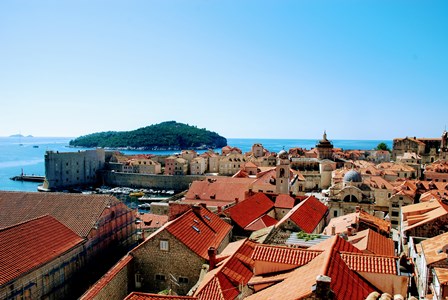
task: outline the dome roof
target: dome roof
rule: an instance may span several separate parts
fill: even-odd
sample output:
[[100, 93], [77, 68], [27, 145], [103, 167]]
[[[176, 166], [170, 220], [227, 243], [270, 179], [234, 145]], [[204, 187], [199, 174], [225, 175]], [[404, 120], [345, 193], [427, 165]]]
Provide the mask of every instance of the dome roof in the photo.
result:
[[360, 173], [354, 170], [349, 170], [344, 176], [343, 181], [346, 182], [362, 182], [362, 178]]
[[288, 154], [283, 148], [280, 152], [279, 150], [278, 156], [279, 158], [286, 159], [288, 158]]

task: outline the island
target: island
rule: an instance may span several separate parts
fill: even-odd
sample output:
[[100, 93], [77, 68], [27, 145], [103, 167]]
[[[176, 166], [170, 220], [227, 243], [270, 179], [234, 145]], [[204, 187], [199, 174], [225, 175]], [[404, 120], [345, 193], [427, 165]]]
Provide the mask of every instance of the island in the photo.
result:
[[148, 126], [131, 131], [125, 131], [121, 132], [113, 131], [94, 133], [79, 137], [69, 142], [69, 146], [76, 147], [99, 148], [128, 149], [149, 150], [157, 150], [208, 149], [220, 148], [227, 145], [227, 139], [214, 132], [209, 131], [204, 128], [201, 129], [187, 124], [179, 123], [175, 121], [168, 121]]

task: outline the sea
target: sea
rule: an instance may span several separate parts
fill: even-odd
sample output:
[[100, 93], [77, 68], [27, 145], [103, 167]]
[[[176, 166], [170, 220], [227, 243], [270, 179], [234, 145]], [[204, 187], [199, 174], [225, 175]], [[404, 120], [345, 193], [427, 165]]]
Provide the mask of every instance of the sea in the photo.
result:
[[[40, 183], [32, 182], [24, 182], [11, 180], [12, 177], [22, 174], [45, 176], [44, 156], [46, 151], [73, 152], [80, 150], [86, 150], [92, 148], [75, 148], [69, 147], [69, 141], [74, 138], [69, 137], [0, 137], [0, 190], [7, 191], [18, 191], [37, 192], [37, 188]], [[310, 139], [265, 139], [249, 138], [245, 139], [237, 138], [228, 138], [227, 141], [229, 146], [240, 148], [244, 152], [250, 151], [253, 144], [257, 143], [261, 143], [264, 148], [272, 152], [278, 152], [283, 149], [287, 150], [291, 148], [299, 147], [307, 149], [313, 148], [318, 142], [318, 140]], [[384, 142], [392, 149], [392, 140], [332, 140], [334, 147], [346, 150], [373, 150], [379, 143]], [[174, 154], [179, 151], [140, 151], [122, 150], [123, 154], [146, 154], [165, 155]], [[220, 153], [221, 148], [214, 151]], [[205, 151], [197, 151], [201, 153]]]

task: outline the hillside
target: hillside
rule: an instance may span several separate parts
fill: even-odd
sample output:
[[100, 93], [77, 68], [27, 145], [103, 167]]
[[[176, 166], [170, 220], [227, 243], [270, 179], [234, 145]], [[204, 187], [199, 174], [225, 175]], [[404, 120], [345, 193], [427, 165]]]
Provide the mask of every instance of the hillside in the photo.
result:
[[173, 121], [168, 121], [157, 124], [141, 128], [131, 131], [122, 132], [112, 131], [95, 133], [79, 137], [69, 142], [69, 146], [80, 147], [90, 147], [121, 148], [151, 150], [171, 150], [194, 149], [220, 148], [227, 145], [227, 139], [214, 132]]

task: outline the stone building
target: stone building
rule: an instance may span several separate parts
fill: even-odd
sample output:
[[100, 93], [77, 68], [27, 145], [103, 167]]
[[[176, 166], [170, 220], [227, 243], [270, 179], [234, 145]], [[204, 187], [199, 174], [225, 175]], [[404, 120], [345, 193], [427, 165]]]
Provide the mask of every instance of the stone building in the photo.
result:
[[206, 160], [204, 157], [198, 156], [200, 157], [196, 157], [190, 161], [190, 174], [193, 175], [203, 175], [206, 171]]
[[317, 158], [320, 159], [333, 159], [333, 144], [327, 139], [327, 135], [325, 131], [324, 132], [323, 137], [316, 146], [317, 154]]
[[220, 158], [219, 164], [219, 173], [220, 175], [231, 176], [238, 172], [241, 168], [247, 161], [247, 157], [245, 155], [237, 153], [232, 153]]
[[440, 138], [419, 138], [413, 137], [397, 138], [393, 140], [393, 144], [392, 159], [396, 160], [398, 156], [402, 156], [405, 152], [415, 153], [420, 156], [421, 156], [423, 164], [431, 163], [441, 158], [447, 157], [448, 149], [448, 134], [446, 130], [444, 130]]
[[188, 169], [189, 165], [188, 161], [182, 158], [174, 156], [170, 156], [165, 159], [165, 165], [164, 174], [167, 175], [187, 175], [188, 173]]
[[53, 217], [46, 215], [4, 228], [0, 230], [0, 299], [76, 299], [75, 295], [79, 293], [78, 289], [84, 265], [84, 248], [85, 240]]
[[99, 180], [98, 171], [103, 170], [105, 166], [105, 153], [104, 149], [96, 149], [74, 152], [59, 152], [47, 151], [45, 154], [45, 180], [43, 184], [40, 188], [43, 190], [55, 190], [72, 187], [95, 185]]
[[[136, 244], [135, 227], [135, 217], [133, 211], [118, 199], [110, 195], [93, 195], [58, 193], [14, 192], [0, 192], [0, 228], [12, 226], [45, 215], [50, 215], [85, 240], [81, 255], [85, 267], [83, 271], [83, 285], [91, 284], [99, 278], [98, 271], [110, 266]], [[81, 287], [78, 291], [82, 291]]]
[[202, 206], [193, 206], [192, 208], [176, 219], [166, 224], [150, 236], [141, 244], [129, 252], [134, 258], [135, 282], [136, 286], [141, 286], [140, 291], [151, 292], [156, 292], [167, 289], [172, 289], [175, 293], [185, 295], [199, 279], [202, 265], [209, 260], [208, 251], [210, 247], [215, 248], [219, 254], [230, 242], [231, 226]]

